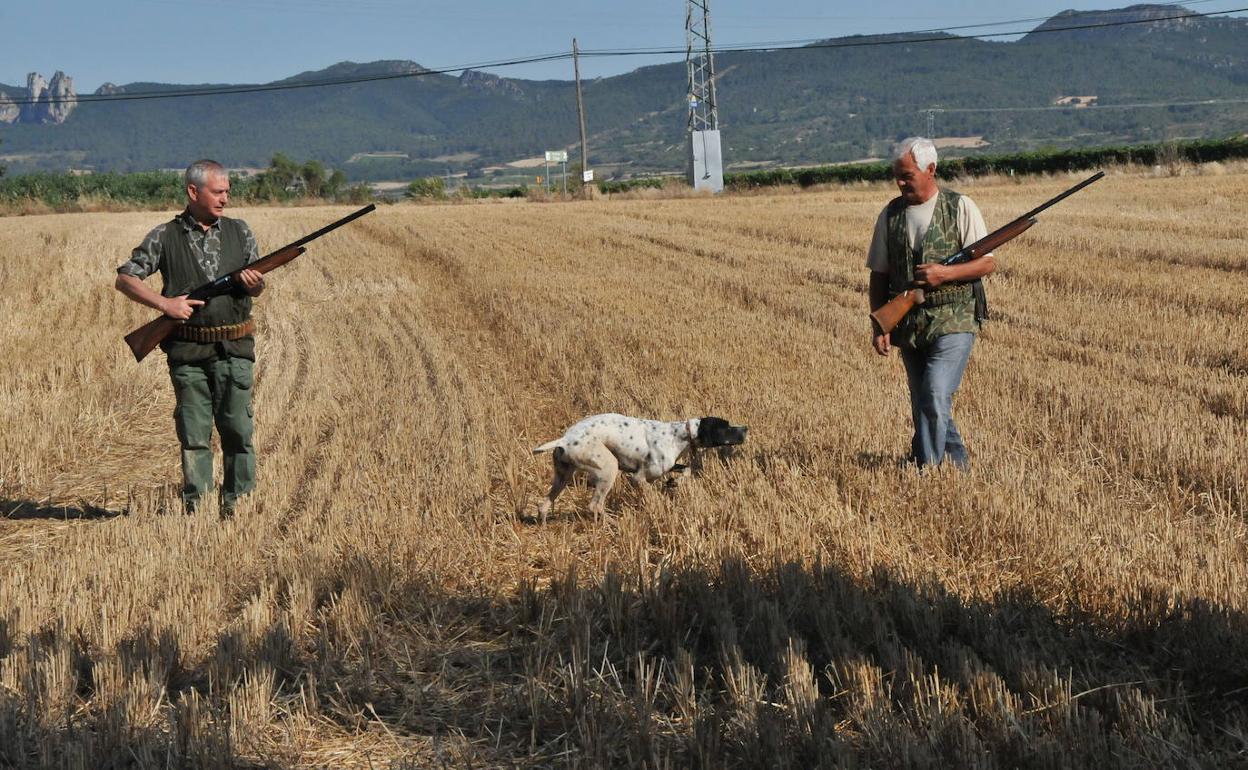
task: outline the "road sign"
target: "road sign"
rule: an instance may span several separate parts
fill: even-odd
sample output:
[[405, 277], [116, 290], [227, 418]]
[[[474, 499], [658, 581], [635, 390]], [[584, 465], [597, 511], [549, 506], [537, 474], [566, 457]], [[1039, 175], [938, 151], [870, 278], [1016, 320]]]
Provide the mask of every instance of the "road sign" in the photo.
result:
[[564, 151], [545, 151], [545, 158], [546, 162], [566, 162], [568, 156], [567, 151]]
[[583, 172], [583, 182], [587, 183], [593, 181], [594, 177], [594, 171], [591, 169]]

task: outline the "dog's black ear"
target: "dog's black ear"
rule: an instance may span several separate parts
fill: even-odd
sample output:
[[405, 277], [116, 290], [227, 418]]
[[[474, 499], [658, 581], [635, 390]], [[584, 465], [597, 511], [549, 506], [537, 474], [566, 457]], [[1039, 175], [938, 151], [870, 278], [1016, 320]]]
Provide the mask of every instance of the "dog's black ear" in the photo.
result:
[[708, 447], [717, 445], [720, 436], [725, 428], [729, 427], [729, 423], [724, 419], [713, 416], [706, 416], [699, 419], [696, 440], [697, 444], [701, 446]]
[[710, 447], [734, 445], [743, 443], [747, 429], [743, 426], [737, 427], [732, 426], [727, 420], [712, 416], [701, 418], [697, 433], [697, 444], [702, 447]]
[[699, 434], [704, 430], [711, 431], [721, 430], [729, 425], [728, 421], [718, 417], [712, 416], [706, 416], [699, 419]]

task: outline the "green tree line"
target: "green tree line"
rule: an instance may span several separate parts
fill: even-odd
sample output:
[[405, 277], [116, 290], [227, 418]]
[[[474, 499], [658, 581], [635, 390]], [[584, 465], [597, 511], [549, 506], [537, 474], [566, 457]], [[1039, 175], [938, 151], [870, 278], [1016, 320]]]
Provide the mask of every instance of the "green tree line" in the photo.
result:
[[[1248, 158], [1248, 135], [1223, 139], [1113, 146], [960, 157], [942, 159], [938, 165], [938, 175], [944, 179], [1000, 173], [1009, 174], [1037, 174], [1084, 170], [1111, 165], [1135, 164], [1152, 166], [1177, 162], [1204, 163]], [[784, 185], [806, 186], [864, 181], [886, 181], [892, 178], [891, 164], [886, 161], [793, 169], [783, 168], [724, 174], [726, 188], [738, 190]], [[675, 177], [640, 177], [626, 180], [603, 180], [597, 184], [602, 193], [615, 193], [644, 188], [662, 188]]]
[[[997, 173], [1032, 174], [1074, 171], [1121, 164], [1157, 165], [1178, 162], [1202, 163], [1248, 158], [1248, 137], [1240, 136], [1225, 139], [1115, 146], [948, 158], [941, 161], [937, 171], [943, 179]], [[35, 200], [54, 208], [69, 208], [86, 200], [148, 206], [181, 206], [185, 197], [182, 175], [175, 172], [141, 172], [128, 174], [108, 173], [83, 175], [40, 173], [0, 178], [0, 204]], [[372, 197], [364, 184], [348, 185], [342, 171], [330, 171], [317, 161], [300, 163], [278, 153], [265, 171], [253, 176], [232, 178], [232, 198], [247, 202], [279, 202], [308, 198], [361, 202]], [[773, 169], [724, 175], [725, 186], [730, 189], [747, 189], [789, 184], [806, 185], [891, 180], [891, 169], [887, 161], [794, 169]], [[415, 179], [404, 192], [407, 198], [441, 199], [449, 197], [442, 177]], [[629, 180], [602, 180], [597, 187], [606, 194], [640, 188], [662, 188], [670, 177], [645, 177]], [[524, 197], [527, 191], [523, 186], [501, 190], [468, 188], [458, 193], [461, 197]]]
[[[87, 201], [148, 206], [181, 206], [185, 199], [185, 185], [181, 173], [168, 171], [153, 172], [84, 174], [54, 173], [23, 174], [0, 179], [0, 202], [38, 201], [53, 208], [64, 208]], [[348, 186], [346, 176], [339, 170], [330, 170], [318, 161], [297, 162], [280, 153], [275, 155], [266, 170], [253, 176], [231, 176], [231, 195], [234, 199], [249, 202], [278, 202], [308, 198], [358, 201], [372, 196], [366, 185]]]
[[[1207, 163], [1248, 157], [1248, 137], [1240, 136], [1226, 139], [1146, 144], [959, 157], [942, 160], [938, 165], [938, 175], [945, 179], [996, 173], [1035, 174], [1085, 170], [1108, 165], [1136, 164], [1153, 165], [1177, 162]], [[884, 162], [794, 169], [775, 169], [724, 175], [725, 186], [735, 190], [789, 184], [808, 186], [817, 184], [891, 180], [891, 164]]]

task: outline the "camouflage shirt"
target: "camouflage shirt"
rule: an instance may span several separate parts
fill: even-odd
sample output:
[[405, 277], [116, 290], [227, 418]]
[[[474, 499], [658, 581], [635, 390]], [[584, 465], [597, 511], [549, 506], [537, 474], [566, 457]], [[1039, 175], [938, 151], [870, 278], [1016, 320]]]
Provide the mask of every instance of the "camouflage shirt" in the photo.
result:
[[[118, 267], [117, 272], [144, 279], [159, 270], [163, 256], [162, 237], [167, 227], [180, 226], [185, 233], [195, 258], [208, 280], [217, 279], [221, 253], [221, 236], [220, 221], [215, 222], [206, 230], [199, 225], [188, 210], [181, 213], [171, 222], [166, 222], [154, 228], [132, 252], [130, 259]], [[257, 243], [249, 227], [242, 220], [237, 220], [243, 231], [247, 265], [259, 259]]]

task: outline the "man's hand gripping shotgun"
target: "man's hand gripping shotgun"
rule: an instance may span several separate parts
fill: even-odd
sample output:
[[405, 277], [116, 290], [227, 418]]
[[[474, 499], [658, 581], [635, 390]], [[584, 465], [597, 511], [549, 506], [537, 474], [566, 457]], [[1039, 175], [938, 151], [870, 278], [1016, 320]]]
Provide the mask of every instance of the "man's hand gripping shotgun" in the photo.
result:
[[[239, 270], [220, 277], [195, 289], [187, 295], [189, 299], [206, 301], [213, 297], [233, 292], [241, 286], [239, 275], [243, 269], [250, 269], [262, 274], [284, 265], [304, 253], [306, 244], [374, 210], [375, 204], [369, 205], [263, 257]], [[182, 321], [163, 315], [124, 336], [125, 341], [135, 356], [136, 361], [140, 361], [170, 335]]]
[[[1046, 209], [1102, 178], [1105, 172], [1101, 171], [1092, 176], [964, 248], [942, 261], [941, 265], [953, 265], [968, 262], [989, 253], [1018, 236], [1036, 223], [1035, 217]], [[925, 301], [922, 287], [912, 286], [869, 314], [878, 327], [878, 334], [889, 334], [915, 306]]]

